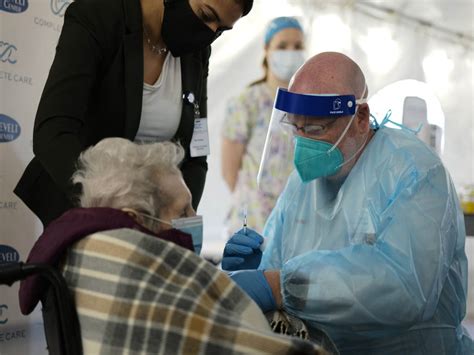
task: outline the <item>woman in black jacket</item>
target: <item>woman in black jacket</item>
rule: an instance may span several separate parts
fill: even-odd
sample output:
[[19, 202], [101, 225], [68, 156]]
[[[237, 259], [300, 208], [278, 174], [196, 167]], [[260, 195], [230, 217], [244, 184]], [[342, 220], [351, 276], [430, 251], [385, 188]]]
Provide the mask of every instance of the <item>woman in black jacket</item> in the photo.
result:
[[196, 119], [207, 117], [207, 81], [210, 45], [223, 31], [231, 29], [235, 22], [250, 11], [254, 0], [75, 0], [67, 10], [55, 57], [40, 102], [34, 123], [33, 148], [35, 156], [26, 169], [14, 191], [40, 219], [44, 226], [73, 206], [79, 187], [72, 184], [71, 179], [77, 158], [82, 151], [106, 137], [122, 137], [135, 141], [155, 141], [172, 140], [179, 141], [186, 151], [186, 156], [181, 166], [183, 177], [193, 196], [193, 206], [196, 210], [203, 191], [207, 169], [206, 156], [191, 144]]

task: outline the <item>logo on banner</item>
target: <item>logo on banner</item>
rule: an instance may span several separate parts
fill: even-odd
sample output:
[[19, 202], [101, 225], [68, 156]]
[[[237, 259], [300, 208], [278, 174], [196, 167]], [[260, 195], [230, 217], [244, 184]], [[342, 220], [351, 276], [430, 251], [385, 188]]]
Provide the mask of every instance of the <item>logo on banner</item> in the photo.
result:
[[6, 115], [2, 114], [0, 114], [0, 143], [5, 143], [10, 142], [14, 140], [19, 137], [21, 132], [21, 128], [19, 124], [12, 118]]
[[17, 61], [15, 57], [16, 52], [18, 48], [14, 45], [6, 42], [0, 41], [0, 61], [4, 63], [6, 63], [15, 64]]
[[52, 13], [58, 16], [63, 17], [67, 7], [73, 1], [69, 0], [50, 0], [50, 5]]
[[20, 256], [17, 250], [16, 251], [13, 247], [6, 245], [0, 245], [0, 264], [10, 263], [14, 262], [18, 262], [20, 258]]
[[16, 210], [17, 208], [17, 201], [1, 200], [0, 201], [0, 211], [3, 210]]
[[0, 325], [3, 325], [7, 323], [8, 321], [8, 319], [6, 315], [6, 310], [8, 310], [8, 306], [5, 304], [0, 304]]
[[338, 98], [334, 100], [333, 105], [333, 110], [336, 111], [340, 110], [342, 105], [342, 101]]
[[2, 10], [11, 13], [20, 13], [25, 11], [28, 7], [28, 0], [1, 0], [0, 3], [0, 10]]

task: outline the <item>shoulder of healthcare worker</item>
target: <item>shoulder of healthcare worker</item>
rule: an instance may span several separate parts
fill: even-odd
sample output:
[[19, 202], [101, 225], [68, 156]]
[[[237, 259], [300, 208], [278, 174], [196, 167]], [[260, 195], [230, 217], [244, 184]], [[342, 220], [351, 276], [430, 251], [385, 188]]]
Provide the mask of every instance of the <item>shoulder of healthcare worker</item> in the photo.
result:
[[114, 43], [123, 36], [125, 22], [132, 24], [140, 18], [141, 14], [139, 3], [123, 1], [107, 0], [76, 0], [68, 6], [65, 15], [64, 24], [66, 25], [70, 22], [74, 22], [83, 26], [89, 33], [102, 47], [106, 48]]
[[259, 98], [263, 96], [267, 93], [268, 89], [265, 82], [261, 82], [263, 83], [258, 83], [252, 84], [246, 87], [237, 94], [232, 97], [229, 101], [230, 102], [236, 101], [242, 104], [250, 105], [255, 103]]
[[264, 83], [257, 83], [257, 84], [249, 86], [242, 90], [239, 94], [232, 97], [228, 100], [226, 107], [226, 111], [222, 128], [222, 135], [228, 139], [245, 143], [251, 134], [251, 131], [256, 124], [258, 118], [261, 113], [259, 109], [262, 99], [269, 95], [264, 91], [267, 90]]
[[412, 132], [405, 129], [400, 129], [383, 127], [375, 134], [380, 136], [380, 141], [384, 142], [381, 146], [383, 150], [379, 152], [382, 157], [389, 158], [393, 155], [405, 158], [406, 163], [411, 163], [421, 167], [427, 168], [433, 165], [442, 164], [441, 160], [438, 155]]
[[[382, 211], [391, 206], [398, 200], [403, 201], [413, 199], [421, 204], [421, 208], [430, 208], [431, 214], [435, 211], [434, 207], [437, 206], [440, 215], [434, 218], [440, 224], [439, 231], [449, 230], [461, 238], [465, 235], [464, 225], [460, 208], [452, 178], [437, 154], [410, 131], [402, 129], [382, 128], [376, 133], [377, 141], [370, 159], [366, 160], [364, 168], [374, 172], [373, 178], [381, 188], [377, 194]], [[426, 191], [432, 191], [430, 201], [426, 199]], [[449, 225], [452, 225], [454, 229], [450, 229]]]
[[[394, 177], [410, 177], [418, 181], [427, 175], [431, 169], [438, 168], [445, 169], [440, 157], [429, 147], [424, 143], [413, 133], [404, 129], [397, 129], [384, 127], [377, 132], [374, 139], [375, 146], [372, 152], [370, 160], [365, 167], [371, 170], [376, 174], [385, 175], [391, 175]], [[395, 179], [392, 183], [400, 183], [400, 179]]]

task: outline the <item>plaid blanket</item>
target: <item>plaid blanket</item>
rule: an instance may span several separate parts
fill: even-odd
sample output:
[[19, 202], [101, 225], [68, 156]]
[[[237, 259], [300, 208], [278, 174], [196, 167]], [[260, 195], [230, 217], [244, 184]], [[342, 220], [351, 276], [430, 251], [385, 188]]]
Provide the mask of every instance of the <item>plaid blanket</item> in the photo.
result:
[[169, 242], [151, 237], [133, 229], [118, 229], [92, 234], [76, 243], [69, 249], [62, 262], [62, 270], [76, 303], [80, 323], [85, 354], [129, 353], [134, 354], [154, 353], [167, 354], [325, 354], [324, 350], [313, 343], [273, 333], [265, 317], [255, 303], [222, 272], [192, 252]]

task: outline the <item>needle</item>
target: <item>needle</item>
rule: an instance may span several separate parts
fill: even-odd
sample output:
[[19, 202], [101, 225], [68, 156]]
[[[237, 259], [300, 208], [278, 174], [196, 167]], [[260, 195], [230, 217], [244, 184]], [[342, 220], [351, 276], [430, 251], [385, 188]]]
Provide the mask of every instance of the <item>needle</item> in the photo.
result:
[[243, 215], [244, 217], [243, 222], [243, 226], [244, 234], [246, 234], [247, 230], [247, 205], [245, 205], [243, 209]]

